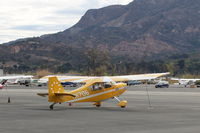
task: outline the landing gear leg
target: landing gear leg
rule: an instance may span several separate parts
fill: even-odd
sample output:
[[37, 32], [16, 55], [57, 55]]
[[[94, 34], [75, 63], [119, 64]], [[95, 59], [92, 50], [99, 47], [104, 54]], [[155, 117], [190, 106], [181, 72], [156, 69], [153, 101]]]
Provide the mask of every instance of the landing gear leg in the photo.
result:
[[125, 108], [127, 103], [127, 101], [125, 100], [121, 100], [117, 97], [114, 97], [115, 101], [116, 99], [118, 103], [117, 105], [122, 108]]
[[69, 103], [69, 106], [72, 106], [72, 103]]
[[53, 110], [54, 105], [58, 103], [54, 103], [49, 106], [50, 110]]

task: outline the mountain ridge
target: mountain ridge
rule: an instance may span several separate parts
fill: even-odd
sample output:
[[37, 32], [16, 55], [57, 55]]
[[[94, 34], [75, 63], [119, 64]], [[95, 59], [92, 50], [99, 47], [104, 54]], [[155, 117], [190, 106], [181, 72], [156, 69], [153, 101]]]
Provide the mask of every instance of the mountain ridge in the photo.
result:
[[[42, 68], [43, 64], [38, 62], [47, 62], [47, 66], [53, 68], [52, 64], [57, 63], [55, 67], [63, 64], [70, 63], [73, 67], [77, 66], [81, 68], [81, 63], [84, 63], [87, 59], [85, 53], [87, 53], [88, 49], [97, 49], [101, 51], [106, 51], [108, 52], [112, 62], [119, 62], [122, 58], [130, 62], [152, 61], [157, 60], [165, 60], [172, 55], [189, 53], [200, 50], [200, 21], [200, 1], [196, 0], [135, 0], [127, 5], [116, 5], [105, 7], [98, 9], [91, 9], [86, 12], [77, 24], [68, 29], [54, 34], [46, 35], [39, 37], [24, 39], [14, 42], [9, 45], [0, 46], [0, 58], [5, 58], [9, 61], [14, 62], [11, 66], [14, 64], [19, 66], [21, 62], [17, 60], [24, 60], [24, 62], [36, 62], [31, 64], [35, 66], [33, 69], [38, 69]], [[10, 64], [4, 59], [5, 64]], [[3, 52], [7, 48], [7, 53]], [[24, 57], [29, 57], [28, 59]]]

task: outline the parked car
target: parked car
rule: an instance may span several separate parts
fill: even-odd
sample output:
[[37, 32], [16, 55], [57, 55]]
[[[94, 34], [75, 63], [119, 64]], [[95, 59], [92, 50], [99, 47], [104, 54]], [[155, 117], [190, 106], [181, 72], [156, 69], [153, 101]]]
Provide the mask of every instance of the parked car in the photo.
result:
[[166, 81], [160, 81], [162, 82], [158, 82], [155, 86], [155, 88], [168, 88], [169, 87], [169, 83]]
[[17, 82], [21, 85], [30, 86], [31, 82], [31, 80], [26, 80], [28, 79], [24, 80], [21, 80]]
[[39, 83], [39, 82], [36, 84], [38, 87], [47, 86], [47, 83]]
[[38, 79], [26, 80], [28, 79], [24, 80], [21, 80], [17, 82], [21, 85], [30, 86], [38, 86], [39, 87], [48, 85], [46, 84], [48, 83], [44, 83], [38, 82]]
[[143, 83], [140, 81], [135, 80], [131, 80], [127, 82], [128, 87], [129, 86], [134, 85], [138, 85]]
[[199, 80], [195, 82], [195, 85], [198, 87], [200, 87], [200, 80]]

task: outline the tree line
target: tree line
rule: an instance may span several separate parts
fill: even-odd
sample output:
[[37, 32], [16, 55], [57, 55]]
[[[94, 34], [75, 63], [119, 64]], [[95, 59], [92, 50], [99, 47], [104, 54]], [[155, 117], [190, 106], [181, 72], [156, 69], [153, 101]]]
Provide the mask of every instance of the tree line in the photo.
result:
[[63, 64], [57, 65], [45, 63], [40, 63], [39, 65], [33, 64], [22, 63], [18, 65], [14, 65], [10, 67], [5, 67], [3, 63], [2, 63], [0, 67], [2, 70], [3, 68], [6, 73], [35, 73], [38, 71], [45, 69], [49, 71], [49, 73], [68, 73], [72, 71], [78, 73], [82, 75], [94, 75], [98, 76], [109, 75], [123, 75], [128, 74], [149, 73], [166, 72], [170, 72], [172, 76], [194, 75], [199, 76], [200, 74], [200, 59], [198, 58], [191, 58], [190, 56], [182, 55], [174, 55], [168, 59], [162, 60], [145, 61], [145, 60], [138, 62], [136, 62], [126, 57], [121, 57], [117, 58], [110, 55], [109, 51], [100, 51], [96, 49], [89, 49], [82, 55], [83, 60], [76, 64], [66, 61]]

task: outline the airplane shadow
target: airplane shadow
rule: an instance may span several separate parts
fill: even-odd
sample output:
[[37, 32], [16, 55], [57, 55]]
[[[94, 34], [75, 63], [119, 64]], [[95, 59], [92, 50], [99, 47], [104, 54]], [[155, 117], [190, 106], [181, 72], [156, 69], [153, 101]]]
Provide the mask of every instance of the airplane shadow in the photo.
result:
[[87, 107], [89, 106], [85, 107], [81, 106], [82, 107], [60, 107], [56, 106], [58, 107], [55, 106], [53, 110], [50, 110], [49, 107], [43, 108], [45, 107], [39, 108], [41, 107], [30, 107], [26, 108], [26, 109], [42, 111], [42, 110], [45, 111], [64, 111], [71, 110], [69, 111], [78, 110], [82, 110], [95, 111], [99, 111], [103, 112], [101, 111], [117, 112], [142, 112], [140, 111], [144, 112], [148, 112], [149, 110], [153, 110], [153, 107], [152, 109], [146, 108], [139, 108], [129, 107], [125, 108], [113, 107], [98, 107], [100, 108], [94, 107]]

